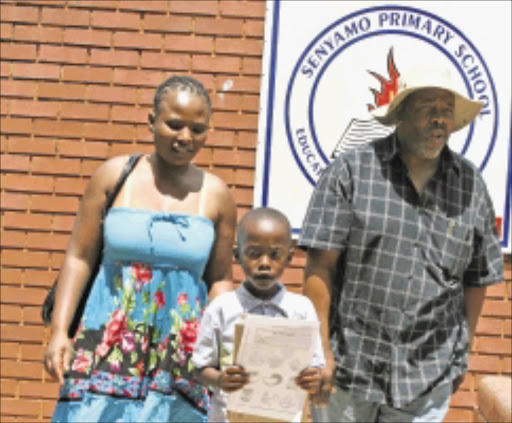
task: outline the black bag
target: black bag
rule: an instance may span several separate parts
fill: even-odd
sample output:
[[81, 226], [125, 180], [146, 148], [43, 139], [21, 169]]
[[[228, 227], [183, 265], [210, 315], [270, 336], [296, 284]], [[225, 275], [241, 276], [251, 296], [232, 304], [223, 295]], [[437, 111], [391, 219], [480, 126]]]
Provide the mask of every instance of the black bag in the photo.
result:
[[[101, 230], [100, 236], [99, 253], [92, 269], [88, 280], [68, 330], [68, 337], [73, 338], [78, 328], [90, 290], [97, 275], [100, 267], [102, 257], [103, 245], [103, 234]], [[131, 156], [125, 165], [121, 174], [112, 191], [107, 192], [106, 199], [102, 212], [101, 229], [103, 229], [103, 221], [108, 211], [112, 205], [127, 177], [131, 172], [142, 155], [143, 154], [136, 154]], [[42, 305], [42, 311], [41, 313], [43, 322], [47, 325], [51, 324], [51, 320], [54, 306], [56, 286], [58, 278], [57, 278], [48, 293]]]

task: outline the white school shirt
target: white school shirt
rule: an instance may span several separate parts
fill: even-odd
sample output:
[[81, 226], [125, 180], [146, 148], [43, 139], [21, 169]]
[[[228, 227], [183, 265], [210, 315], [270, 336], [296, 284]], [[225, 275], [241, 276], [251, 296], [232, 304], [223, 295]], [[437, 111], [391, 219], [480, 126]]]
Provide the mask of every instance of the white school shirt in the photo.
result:
[[[312, 302], [305, 296], [287, 291], [285, 285], [279, 284], [281, 289], [272, 298], [265, 300], [254, 297], [242, 284], [236, 291], [228, 292], [216, 297], [206, 308], [200, 322], [198, 336], [192, 358], [192, 362], [197, 369], [207, 367], [224, 368], [233, 364], [233, 348], [234, 326], [240, 319], [241, 315], [245, 313], [300, 320], [319, 321]], [[215, 386], [208, 415], [208, 422], [227, 422], [226, 407], [228, 394]], [[325, 367], [325, 361], [319, 331], [310, 367]]]

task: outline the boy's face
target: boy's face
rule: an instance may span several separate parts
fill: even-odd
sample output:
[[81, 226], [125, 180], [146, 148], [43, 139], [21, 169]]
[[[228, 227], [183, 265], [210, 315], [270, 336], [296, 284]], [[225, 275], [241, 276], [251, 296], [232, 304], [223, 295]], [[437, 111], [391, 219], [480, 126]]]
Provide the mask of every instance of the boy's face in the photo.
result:
[[244, 234], [238, 242], [238, 258], [246, 276], [247, 281], [250, 285], [255, 294], [259, 294], [263, 296], [273, 291], [286, 267], [290, 262], [293, 250], [292, 250], [287, 226], [283, 223], [275, 219], [267, 218], [262, 218], [258, 219], [251, 219], [245, 222], [244, 229]]

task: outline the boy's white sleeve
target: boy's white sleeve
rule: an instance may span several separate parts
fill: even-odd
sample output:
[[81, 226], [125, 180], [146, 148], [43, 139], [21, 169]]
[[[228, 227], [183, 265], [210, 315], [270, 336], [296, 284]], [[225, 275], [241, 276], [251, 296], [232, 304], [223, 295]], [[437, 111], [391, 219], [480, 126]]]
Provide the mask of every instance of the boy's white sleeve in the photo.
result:
[[198, 369], [206, 367], [218, 367], [219, 363], [219, 356], [218, 333], [217, 329], [219, 326], [218, 311], [220, 310], [211, 303], [205, 310], [199, 324], [198, 335], [192, 357], [192, 363]]
[[[316, 336], [316, 342], [313, 354], [311, 365], [313, 367], [325, 367], [326, 363], [322, 346], [320, 332], [320, 326]], [[318, 321], [318, 317], [314, 307], [310, 300], [305, 296], [307, 307], [306, 306], [307, 314], [307, 320]]]

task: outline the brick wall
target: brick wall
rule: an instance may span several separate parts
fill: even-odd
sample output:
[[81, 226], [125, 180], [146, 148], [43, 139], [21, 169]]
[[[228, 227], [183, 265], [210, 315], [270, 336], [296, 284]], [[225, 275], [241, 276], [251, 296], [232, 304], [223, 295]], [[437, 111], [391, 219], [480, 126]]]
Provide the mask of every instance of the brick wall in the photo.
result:
[[[49, 421], [58, 387], [43, 371], [41, 356], [49, 334], [40, 321], [40, 305], [61, 264], [80, 197], [91, 174], [107, 157], [138, 151], [152, 152], [151, 137], [146, 124], [154, 89], [167, 75], [189, 73], [200, 79], [211, 92], [214, 112], [208, 142], [196, 159], [197, 164], [221, 177], [233, 191], [240, 215], [252, 206], [254, 170], [265, 7], [265, 1], [226, 1], [36, 0], [2, 1], [0, 6], [1, 54], [0, 70], [1, 160], [1, 421]], [[472, 421], [479, 374], [511, 374], [511, 273], [509, 260], [506, 283], [490, 288], [478, 329], [478, 338], [471, 359], [471, 372], [460, 391], [453, 399], [449, 417], [450, 421]], [[284, 278], [293, 290], [300, 290], [305, 255], [298, 251]], [[242, 276], [239, 266], [234, 266], [235, 280]]]

